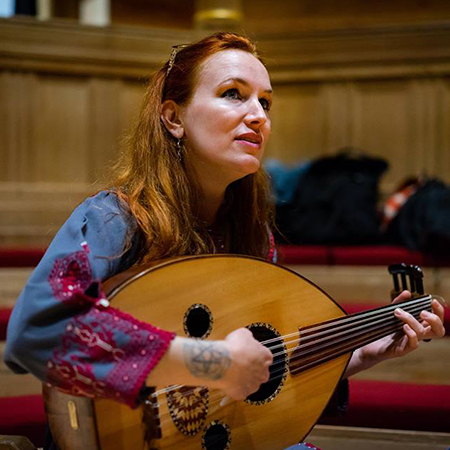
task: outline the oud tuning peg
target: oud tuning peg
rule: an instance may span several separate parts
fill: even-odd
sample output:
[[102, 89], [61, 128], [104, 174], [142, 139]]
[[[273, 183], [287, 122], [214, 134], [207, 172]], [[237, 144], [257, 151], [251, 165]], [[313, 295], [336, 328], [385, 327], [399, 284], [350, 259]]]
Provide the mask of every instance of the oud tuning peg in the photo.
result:
[[392, 264], [388, 266], [388, 271], [392, 276], [393, 280], [394, 288], [391, 292], [391, 299], [393, 299], [400, 294], [403, 290], [407, 289], [407, 279], [406, 277], [408, 269], [405, 263], [400, 263], [398, 264]]
[[409, 265], [409, 274], [411, 282], [411, 284], [414, 280], [415, 291], [414, 292], [420, 295], [424, 294], [424, 290], [423, 277], [424, 277], [423, 272], [420, 266], [415, 265], [411, 265], [410, 267]]

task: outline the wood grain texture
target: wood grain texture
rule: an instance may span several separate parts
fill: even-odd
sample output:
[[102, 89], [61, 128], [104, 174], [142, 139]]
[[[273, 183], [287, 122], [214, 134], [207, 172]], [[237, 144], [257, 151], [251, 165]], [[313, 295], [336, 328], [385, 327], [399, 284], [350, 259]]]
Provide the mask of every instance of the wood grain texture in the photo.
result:
[[[169, 56], [171, 45], [195, 40], [202, 34], [191, 30], [139, 28], [120, 26], [105, 28], [85, 27], [69, 21], [38, 22], [28, 19], [0, 19], [0, 111], [4, 119], [0, 125], [0, 208], [3, 212], [0, 222], [0, 245], [46, 245], [78, 201], [99, 189], [109, 173], [110, 164], [123, 148], [123, 137], [130, 129], [142, 100], [145, 79]], [[273, 131], [266, 154], [289, 164], [330, 154], [343, 147], [351, 145], [371, 154], [386, 158], [391, 166], [381, 183], [383, 194], [389, 193], [407, 176], [425, 173], [450, 182], [450, 27], [445, 22], [423, 24], [402, 23], [356, 29], [310, 30], [294, 29], [255, 35], [268, 66], [275, 94], [272, 113]], [[325, 12], [319, 7], [314, 9], [319, 16]], [[66, 201], [60, 202], [59, 192]]]

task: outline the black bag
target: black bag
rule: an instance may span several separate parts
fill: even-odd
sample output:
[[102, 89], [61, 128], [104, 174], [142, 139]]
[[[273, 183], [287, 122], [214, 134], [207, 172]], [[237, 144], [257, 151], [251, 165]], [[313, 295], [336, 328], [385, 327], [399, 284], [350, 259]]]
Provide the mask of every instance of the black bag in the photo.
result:
[[450, 249], [450, 187], [441, 181], [436, 179], [431, 179], [424, 183], [407, 201], [402, 207], [395, 218], [390, 223], [386, 233], [386, 237], [390, 242], [405, 246], [410, 249], [424, 251], [437, 254], [448, 253]]
[[293, 200], [291, 204], [277, 205], [277, 224], [282, 242], [285, 239], [292, 244], [365, 244], [377, 242], [380, 237], [380, 219], [377, 212], [378, 190], [379, 179], [388, 167], [386, 160], [344, 152], [333, 156], [320, 158], [312, 163], [308, 171], [302, 176]]

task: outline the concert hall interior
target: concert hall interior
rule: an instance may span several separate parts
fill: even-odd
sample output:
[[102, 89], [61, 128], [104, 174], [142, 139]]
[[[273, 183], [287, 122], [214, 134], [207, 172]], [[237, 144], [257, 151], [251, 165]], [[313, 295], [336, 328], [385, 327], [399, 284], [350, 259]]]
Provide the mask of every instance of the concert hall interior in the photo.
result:
[[[3, 363], [7, 323], [16, 300], [56, 232], [80, 202], [102, 189], [110, 167], [126, 145], [125, 137], [136, 120], [147, 80], [169, 57], [172, 46], [193, 42], [219, 30], [245, 34], [256, 43], [268, 71], [273, 89], [272, 127], [263, 162], [273, 184], [277, 229], [275, 233], [278, 262], [316, 284], [349, 314], [389, 305], [395, 279], [428, 293], [450, 300], [450, 157], [450, 2], [446, 0], [51, 0], [0, 0], [0, 179], [0, 428], [0, 448], [42, 449], [46, 421], [40, 381], [30, 374], [16, 375]], [[307, 439], [325, 450], [358, 449], [450, 449], [450, 308], [445, 307], [446, 336], [426, 343], [406, 357], [393, 359], [350, 377], [349, 411], [341, 417], [321, 417]], [[402, 276], [389, 274], [388, 265], [404, 263]], [[18, 438], [10, 445], [10, 436], [25, 436], [30, 442]]]

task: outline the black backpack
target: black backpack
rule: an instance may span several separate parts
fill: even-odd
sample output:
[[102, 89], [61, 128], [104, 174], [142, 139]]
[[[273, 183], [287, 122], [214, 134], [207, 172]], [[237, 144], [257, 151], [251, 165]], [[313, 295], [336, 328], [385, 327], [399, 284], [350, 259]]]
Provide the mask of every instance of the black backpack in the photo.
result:
[[380, 219], [377, 209], [379, 179], [389, 165], [385, 160], [364, 155], [345, 152], [341, 152], [334, 156], [325, 157], [315, 160], [300, 180], [294, 197], [291, 203], [278, 205], [276, 209], [279, 234], [278, 239], [293, 244], [365, 244], [377, 242], [380, 238]]
[[430, 179], [423, 184], [407, 201], [402, 207], [396, 216], [390, 223], [386, 232], [386, 236], [389, 241], [406, 247], [410, 249], [423, 251], [438, 254], [444, 253], [448, 254], [450, 247], [450, 187], [440, 180], [434, 179]]

